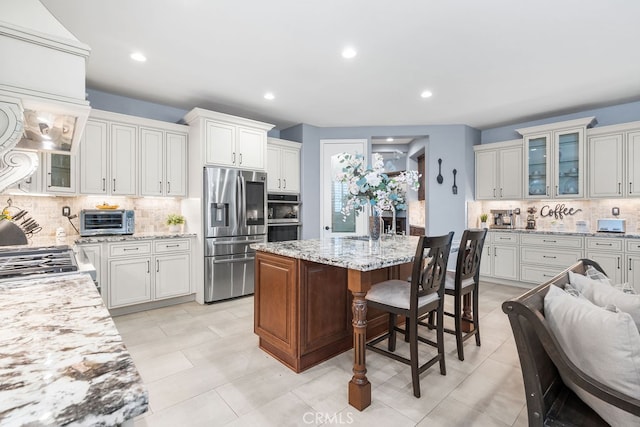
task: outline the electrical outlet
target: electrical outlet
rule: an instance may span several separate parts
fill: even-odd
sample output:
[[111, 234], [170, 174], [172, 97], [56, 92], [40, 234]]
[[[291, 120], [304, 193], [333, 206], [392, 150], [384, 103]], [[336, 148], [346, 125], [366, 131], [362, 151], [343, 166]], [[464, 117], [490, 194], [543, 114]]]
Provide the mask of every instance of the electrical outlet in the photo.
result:
[[70, 215], [70, 207], [68, 206], [63, 206], [62, 209], [62, 216], [67, 217], [71, 216]]

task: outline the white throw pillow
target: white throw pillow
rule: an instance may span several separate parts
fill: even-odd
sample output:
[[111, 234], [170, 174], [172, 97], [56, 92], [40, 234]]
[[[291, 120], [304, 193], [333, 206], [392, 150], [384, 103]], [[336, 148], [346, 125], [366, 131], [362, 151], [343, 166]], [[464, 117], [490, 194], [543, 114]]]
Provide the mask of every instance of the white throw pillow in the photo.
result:
[[610, 285], [616, 289], [629, 294], [637, 294], [633, 286], [627, 282], [618, 284], [612, 284], [608, 277], [603, 273], [599, 271], [591, 265], [588, 265], [585, 272], [585, 276], [594, 280], [597, 280]]
[[[563, 350], [572, 363], [585, 373], [602, 383], [626, 395], [640, 400], [640, 335], [629, 313], [610, 311], [584, 300], [573, 297], [552, 284], [544, 300], [545, 317], [552, 332]], [[613, 426], [623, 426], [640, 425], [640, 418], [598, 399], [563, 377], [565, 384], [606, 421]]]
[[569, 278], [570, 284], [586, 297], [590, 301], [596, 305], [602, 307], [612, 304], [619, 308], [622, 312], [626, 312], [630, 314], [639, 330], [640, 330], [640, 295], [627, 294], [597, 280], [593, 280], [585, 276], [569, 271]]

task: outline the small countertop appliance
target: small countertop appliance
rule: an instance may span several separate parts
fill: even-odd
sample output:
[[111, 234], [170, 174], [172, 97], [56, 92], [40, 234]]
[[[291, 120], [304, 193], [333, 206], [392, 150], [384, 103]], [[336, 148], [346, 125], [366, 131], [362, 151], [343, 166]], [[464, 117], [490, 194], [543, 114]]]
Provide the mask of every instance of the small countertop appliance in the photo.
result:
[[625, 233], [626, 231], [626, 219], [609, 218], [611, 219], [597, 219], [597, 232], [604, 232]]
[[490, 228], [499, 229], [508, 229], [515, 228], [515, 214], [514, 210], [490, 210], [491, 218]]

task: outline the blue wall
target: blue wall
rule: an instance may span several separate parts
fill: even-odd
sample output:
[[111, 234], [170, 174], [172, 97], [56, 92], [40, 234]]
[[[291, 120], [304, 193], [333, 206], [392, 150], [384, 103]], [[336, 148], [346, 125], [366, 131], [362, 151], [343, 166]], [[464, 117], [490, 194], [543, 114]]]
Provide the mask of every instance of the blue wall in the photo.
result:
[[613, 106], [587, 110], [581, 112], [556, 116], [538, 120], [519, 123], [485, 130], [481, 131], [481, 144], [518, 139], [523, 137], [514, 130], [516, 129], [539, 125], [546, 124], [587, 117], [595, 116], [598, 123], [596, 126], [604, 126], [636, 121], [640, 120], [640, 102], [633, 102]]

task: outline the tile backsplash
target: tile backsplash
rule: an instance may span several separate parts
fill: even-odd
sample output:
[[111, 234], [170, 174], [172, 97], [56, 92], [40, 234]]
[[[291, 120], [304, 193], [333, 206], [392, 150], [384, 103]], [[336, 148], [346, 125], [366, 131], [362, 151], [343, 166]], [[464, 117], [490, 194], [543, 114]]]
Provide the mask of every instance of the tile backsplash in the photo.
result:
[[90, 196], [58, 197], [15, 195], [0, 195], [0, 207], [7, 207], [9, 199], [14, 209], [9, 209], [13, 215], [20, 209], [28, 211], [27, 216], [32, 218], [42, 226], [42, 231], [34, 235], [30, 243], [37, 246], [54, 244], [55, 240], [56, 228], [63, 227], [68, 236], [79, 236], [66, 217], [62, 216], [62, 206], [69, 206], [72, 215], [76, 213], [78, 217], [70, 221], [79, 229], [79, 214], [81, 209], [92, 209], [105, 202], [111, 205], [118, 205], [122, 209], [131, 209], [135, 211], [135, 233], [167, 232], [169, 227], [164, 223], [168, 214], [181, 212], [181, 204], [179, 199], [169, 198], [141, 198]]
[[[516, 218], [516, 228], [522, 228], [526, 227], [527, 210], [530, 206], [537, 208], [536, 216], [536, 228], [540, 230], [553, 230], [563, 226], [565, 231], [575, 231], [575, 220], [586, 220], [589, 230], [593, 232], [596, 230], [596, 220], [603, 218], [613, 218], [612, 207], [618, 207], [620, 211], [618, 218], [626, 220], [626, 229], [628, 233], [640, 233], [640, 198], [637, 199], [603, 199], [581, 200], [529, 200], [507, 201], [477, 201], [468, 203], [467, 218], [469, 227], [479, 227], [480, 223], [479, 217], [481, 213], [488, 213], [493, 209], [513, 209], [520, 208], [521, 212]], [[565, 209], [581, 210], [572, 215], [566, 215], [562, 218], [541, 216], [541, 209], [546, 206], [545, 212], [555, 209], [557, 205], [564, 205]]]

